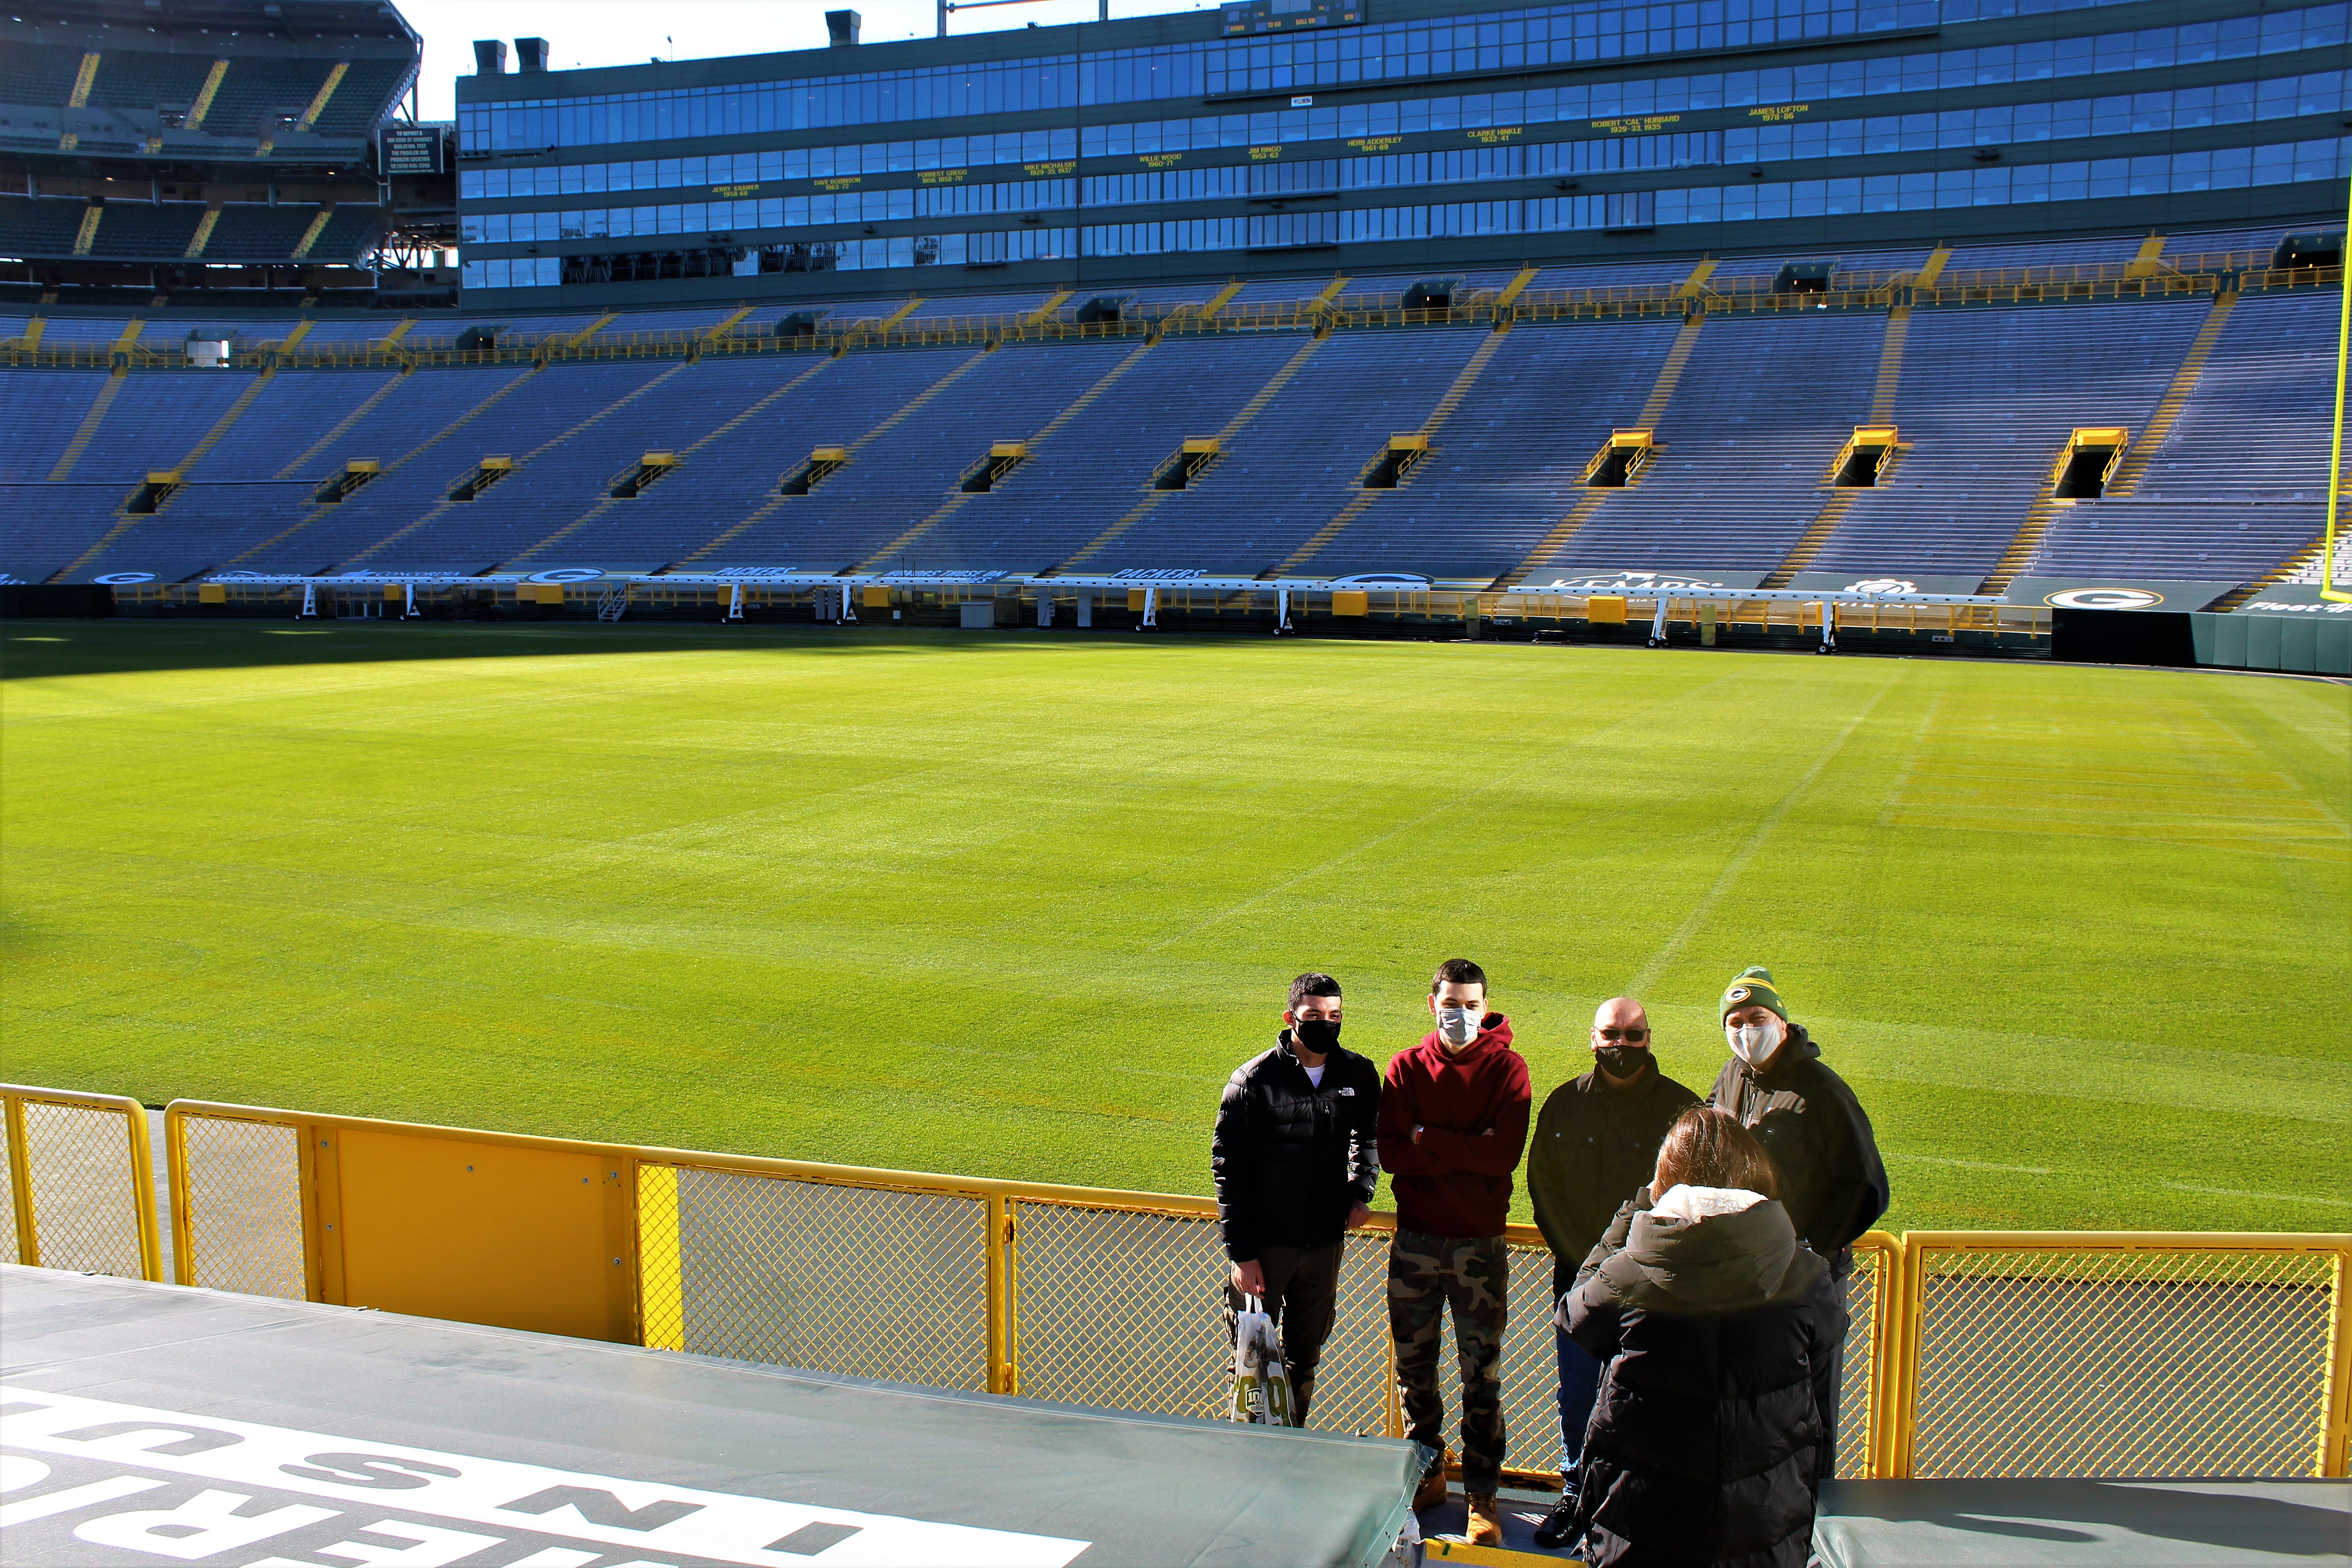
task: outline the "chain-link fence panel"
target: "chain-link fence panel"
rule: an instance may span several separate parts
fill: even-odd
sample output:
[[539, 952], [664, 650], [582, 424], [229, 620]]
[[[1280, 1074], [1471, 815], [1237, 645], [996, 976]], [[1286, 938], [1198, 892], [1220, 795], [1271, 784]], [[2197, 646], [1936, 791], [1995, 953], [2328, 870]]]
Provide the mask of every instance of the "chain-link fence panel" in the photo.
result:
[[1877, 1355], [1885, 1330], [1884, 1307], [1888, 1298], [1889, 1270], [1897, 1266], [1894, 1249], [1863, 1241], [1854, 1246], [1853, 1268], [1843, 1289], [1850, 1324], [1844, 1343], [1834, 1474], [1848, 1479], [1869, 1478], [1878, 1435], [1874, 1405]]
[[23, 1104], [26, 1166], [39, 1260], [44, 1267], [134, 1279], [145, 1278], [138, 1205], [141, 1184], [152, 1179], [134, 1158], [130, 1120], [123, 1110], [27, 1100]]
[[189, 1114], [178, 1119], [184, 1152], [185, 1180], [182, 1219], [188, 1240], [187, 1279], [191, 1284], [227, 1291], [299, 1300], [307, 1298], [299, 1131], [295, 1126]]
[[[1556, 1480], [1561, 1453], [1551, 1255], [1546, 1246], [1515, 1243], [1510, 1246], [1507, 1314], [1500, 1363], [1507, 1448], [1504, 1467], [1507, 1477]], [[1459, 1425], [1462, 1412], [1459, 1369], [1450, 1305], [1443, 1330], [1439, 1385], [1445, 1413], [1445, 1442], [1457, 1463], [1460, 1458]]]
[[[1321, 1352], [1307, 1424], [1309, 1428], [1360, 1435], [1387, 1434], [1392, 1367], [1386, 1305], [1386, 1284], [1389, 1234], [1383, 1230], [1351, 1233], [1346, 1240], [1338, 1288], [1334, 1326]], [[1223, 1256], [1219, 1254], [1219, 1280], [1223, 1277]]]
[[1913, 1474], [1920, 1478], [2283, 1476], [2311, 1473], [2322, 1430], [2329, 1350], [2332, 1258], [2323, 1252], [2200, 1250], [1969, 1248], [1913, 1243], [1921, 1249]]
[[[1232, 1350], [1223, 1318], [1229, 1271], [1215, 1222], [1205, 1216], [1147, 1213], [1024, 1200], [1014, 1203], [1018, 1255], [1015, 1318], [1020, 1393], [1027, 1396], [1215, 1418], [1224, 1416], [1230, 1398]], [[1311, 1429], [1381, 1435], [1387, 1428], [1391, 1372], [1385, 1299], [1387, 1234], [1367, 1230], [1347, 1237], [1337, 1290], [1333, 1327], [1320, 1352], [1307, 1424]]]
[[1206, 1417], [1223, 1415], [1231, 1387], [1231, 1354], [1223, 1324], [1222, 1286], [1229, 1272], [1216, 1224], [1203, 1217], [1021, 1200], [1013, 1204], [1016, 1258], [1014, 1319], [1019, 1394], [1034, 1398]]
[[[831, 1184], [713, 1169], [678, 1167], [675, 1173], [674, 1287], [653, 1276], [651, 1266], [666, 1264], [651, 1242], [644, 1242], [646, 1340], [691, 1352], [857, 1376], [971, 1390], [987, 1388], [986, 1204], [980, 1197]], [[640, 1236], [658, 1236], [661, 1216], [645, 1213], [666, 1185], [648, 1165], [640, 1173]]]

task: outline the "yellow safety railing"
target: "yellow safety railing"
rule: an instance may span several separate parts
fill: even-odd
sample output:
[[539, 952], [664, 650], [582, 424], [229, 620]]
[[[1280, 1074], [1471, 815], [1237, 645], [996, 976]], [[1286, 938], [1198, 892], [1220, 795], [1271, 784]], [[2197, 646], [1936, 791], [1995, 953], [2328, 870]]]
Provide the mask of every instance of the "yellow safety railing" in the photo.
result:
[[2352, 1236], [2295, 1234], [1915, 1232], [1906, 1236], [1890, 1473], [1921, 1478], [2074, 1475], [2228, 1476], [2345, 1473], [2347, 1270]]
[[[1229, 1356], [1222, 1321], [1224, 1262], [1212, 1200], [497, 1133], [183, 1100], [165, 1111], [177, 1279], [184, 1284], [354, 1305], [931, 1385], [1202, 1417], [1221, 1410]], [[1853, 1249], [1837, 1468], [1848, 1477], [2344, 1475], [2352, 1382], [2352, 1235], [1870, 1232]], [[1385, 1215], [1375, 1215], [1348, 1249], [1309, 1418], [1320, 1429], [1402, 1435], [1385, 1302]], [[1550, 1258], [1538, 1231], [1512, 1226], [1509, 1319], [1502, 1355], [1506, 1420], [1521, 1457], [1557, 1459]], [[8, 1089], [11, 1189], [24, 1226], [25, 1114], [41, 1105], [121, 1115], [129, 1100]], [[88, 1179], [124, 1208], [120, 1168], [87, 1162], [36, 1171], [35, 1184]], [[1459, 1411], [1455, 1370], [1444, 1358], [1445, 1403]], [[1523, 1463], [1505, 1473], [1524, 1481], [1552, 1473]]]
[[[2342, 268], [2221, 267], [2250, 257], [2194, 258], [2195, 270], [2168, 267], [2147, 277], [2127, 277], [2123, 265], [1946, 273], [1926, 286], [1899, 272], [1839, 275], [1827, 293], [1775, 293], [1767, 279], [1726, 280], [1686, 298], [1677, 285], [1639, 285], [1526, 292], [1510, 301], [1482, 294], [1451, 309], [1404, 309], [1400, 295], [1349, 295], [1324, 303], [1307, 300], [1228, 305], [1212, 317], [1189, 309], [1099, 322], [1009, 315], [924, 318], [885, 326], [878, 319], [835, 325], [811, 335], [782, 338], [756, 332], [713, 335], [688, 330], [607, 331], [582, 343], [572, 333], [515, 334], [486, 349], [460, 349], [455, 342], [257, 345], [243, 354], [246, 361], [300, 368], [412, 367], [488, 363], [537, 363], [750, 353], [838, 353], [852, 348], [930, 346], [1265, 331], [1376, 329], [1435, 324], [1676, 319], [1694, 309], [1715, 314], [1759, 314], [1884, 309], [1907, 301], [1913, 309], [2210, 296], [2227, 285], [2242, 293], [2340, 287]], [[73, 367], [187, 368], [181, 350], [82, 344], [48, 347], [0, 340], [0, 364]]]
[[19, 1263], [160, 1281], [163, 1277], [146, 1109], [124, 1097], [0, 1084], [0, 1107], [5, 1107], [6, 1253]]

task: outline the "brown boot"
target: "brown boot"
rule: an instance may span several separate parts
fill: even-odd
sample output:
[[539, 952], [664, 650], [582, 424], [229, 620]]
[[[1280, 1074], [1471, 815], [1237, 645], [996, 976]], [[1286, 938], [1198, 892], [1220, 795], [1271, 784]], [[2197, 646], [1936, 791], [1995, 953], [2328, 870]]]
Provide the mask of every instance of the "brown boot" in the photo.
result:
[[1489, 1492], [1468, 1494], [1465, 1538], [1472, 1545], [1492, 1547], [1501, 1546], [1504, 1537], [1495, 1494]]
[[1424, 1475], [1415, 1493], [1412, 1507], [1416, 1512], [1442, 1507], [1447, 1500], [1448, 1487], [1444, 1460], [1442, 1456]]

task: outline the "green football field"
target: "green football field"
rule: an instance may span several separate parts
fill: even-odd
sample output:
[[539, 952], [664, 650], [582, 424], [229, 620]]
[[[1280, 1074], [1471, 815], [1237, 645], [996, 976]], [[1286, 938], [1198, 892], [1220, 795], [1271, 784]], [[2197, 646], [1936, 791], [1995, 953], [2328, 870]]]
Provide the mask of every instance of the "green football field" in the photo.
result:
[[2352, 704], [2343, 685], [2208, 673], [1680, 650], [729, 628], [14, 622], [1, 628], [0, 847], [5, 847], [5, 1076], [13, 1080], [871, 1164], [1191, 1193], [1207, 1192], [1207, 1131], [1224, 1076], [1271, 1041], [1290, 975], [1327, 968], [1347, 985], [1347, 1044], [1381, 1062], [1420, 1036], [1430, 969], [1457, 954], [1483, 963], [1542, 1091], [1587, 1067], [1593, 1003], [1628, 990], [1649, 1002], [1668, 1070], [1703, 1090], [1726, 1056], [1714, 1000], [1741, 965], [1764, 963], [1873, 1116], [1895, 1180], [1894, 1228], [2352, 1229]]

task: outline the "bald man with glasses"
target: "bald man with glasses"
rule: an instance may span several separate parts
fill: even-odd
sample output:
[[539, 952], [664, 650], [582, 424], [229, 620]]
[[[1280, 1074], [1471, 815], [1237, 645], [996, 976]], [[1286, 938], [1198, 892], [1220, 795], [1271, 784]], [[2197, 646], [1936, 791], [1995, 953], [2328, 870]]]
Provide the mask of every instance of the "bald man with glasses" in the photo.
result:
[[[1558, 1087], [1544, 1101], [1529, 1145], [1528, 1177], [1535, 1217], [1553, 1254], [1553, 1300], [1571, 1289], [1579, 1268], [1623, 1204], [1651, 1179], [1664, 1134], [1684, 1109], [1702, 1102], [1691, 1089], [1664, 1076], [1651, 1056], [1652, 1036], [1644, 1008], [1631, 997], [1615, 997], [1597, 1008], [1591, 1034], [1591, 1070]], [[1536, 1533], [1537, 1542], [1550, 1549], [1565, 1542], [1574, 1510], [1583, 1438], [1597, 1395], [1601, 1365], [1562, 1331], [1556, 1329], [1562, 1447], [1561, 1500]]]

